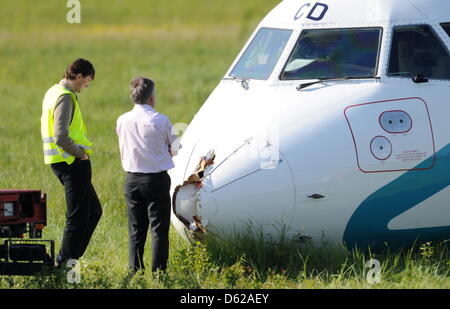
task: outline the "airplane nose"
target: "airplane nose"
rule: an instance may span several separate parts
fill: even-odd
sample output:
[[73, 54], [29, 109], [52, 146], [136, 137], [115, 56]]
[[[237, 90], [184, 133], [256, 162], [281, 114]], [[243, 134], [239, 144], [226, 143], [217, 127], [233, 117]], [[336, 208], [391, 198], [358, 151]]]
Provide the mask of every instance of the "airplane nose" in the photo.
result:
[[244, 228], [262, 228], [264, 233], [275, 235], [274, 230], [289, 224], [290, 220], [293, 216], [295, 207], [295, 187], [292, 172], [287, 161], [275, 147], [268, 144], [264, 146], [258, 151], [254, 151], [252, 139], [245, 141], [237, 148], [219, 152], [216, 154], [214, 150], [209, 151], [199, 162], [194, 172], [181, 184], [174, 189], [173, 200], [174, 225], [180, 234], [191, 240], [197, 236], [208, 231], [229, 234]]

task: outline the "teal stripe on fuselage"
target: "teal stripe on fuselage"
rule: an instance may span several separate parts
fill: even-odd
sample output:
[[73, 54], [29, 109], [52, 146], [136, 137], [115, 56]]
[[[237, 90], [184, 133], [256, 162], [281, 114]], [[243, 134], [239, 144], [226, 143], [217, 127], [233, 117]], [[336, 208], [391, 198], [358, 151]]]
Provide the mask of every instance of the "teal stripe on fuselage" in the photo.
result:
[[[436, 241], [450, 238], [450, 226], [396, 230], [388, 230], [388, 223], [393, 219], [444, 189], [450, 185], [450, 143], [436, 153], [435, 165], [429, 170], [413, 170], [405, 173], [366, 198], [352, 215], [346, 227], [343, 240], [350, 249], [355, 247], [381, 249], [387, 243], [390, 248], [409, 246], [415, 242]], [[416, 169], [426, 168], [432, 165], [433, 155], [414, 168]], [[449, 208], [450, 201], [446, 201]]]

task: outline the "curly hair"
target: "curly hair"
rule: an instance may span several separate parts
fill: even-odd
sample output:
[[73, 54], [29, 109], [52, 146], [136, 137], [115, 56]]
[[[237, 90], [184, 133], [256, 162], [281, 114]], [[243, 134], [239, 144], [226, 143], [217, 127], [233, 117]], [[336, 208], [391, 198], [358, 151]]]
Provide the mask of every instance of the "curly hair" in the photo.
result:
[[95, 77], [95, 71], [94, 67], [91, 62], [85, 59], [81, 58], [79, 58], [72, 63], [67, 67], [63, 77], [70, 80], [75, 80], [77, 75], [81, 73], [83, 77], [91, 76], [93, 80]]

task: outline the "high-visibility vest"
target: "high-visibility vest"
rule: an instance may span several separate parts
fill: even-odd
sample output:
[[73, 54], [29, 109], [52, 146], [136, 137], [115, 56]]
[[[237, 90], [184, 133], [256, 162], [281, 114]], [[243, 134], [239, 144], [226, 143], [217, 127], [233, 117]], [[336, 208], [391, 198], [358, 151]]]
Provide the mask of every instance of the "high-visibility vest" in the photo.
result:
[[43, 141], [44, 158], [45, 164], [50, 164], [62, 162], [66, 162], [70, 165], [75, 161], [75, 157], [64, 151], [63, 149], [56, 145], [54, 135], [54, 110], [59, 98], [63, 95], [68, 94], [71, 96], [74, 107], [74, 111], [72, 121], [69, 127], [69, 136], [75, 144], [84, 150], [89, 156], [92, 152], [91, 147], [93, 144], [87, 137], [87, 132], [78, 103], [76, 95], [63, 86], [58, 84], [56, 84], [49, 89], [45, 95], [42, 106], [41, 127], [41, 133]]

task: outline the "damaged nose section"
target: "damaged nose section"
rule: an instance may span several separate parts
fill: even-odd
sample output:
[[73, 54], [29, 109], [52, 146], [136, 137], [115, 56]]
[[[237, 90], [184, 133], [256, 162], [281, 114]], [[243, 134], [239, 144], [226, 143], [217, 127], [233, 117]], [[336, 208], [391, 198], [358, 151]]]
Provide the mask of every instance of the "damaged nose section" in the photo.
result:
[[[173, 188], [172, 195], [172, 223], [180, 235], [186, 240], [192, 243], [204, 240], [206, 231], [210, 234], [227, 234], [231, 236], [236, 232], [245, 232], [250, 228], [263, 227], [265, 235], [274, 235], [278, 232], [274, 223], [285, 222], [288, 227], [294, 215], [295, 205], [295, 185], [291, 170], [285, 158], [281, 159], [281, 154], [277, 148], [268, 143], [258, 143], [253, 138], [242, 141], [232, 142], [218, 149], [211, 150], [201, 158], [190, 176], [186, 178], [183, 173], [187, 170], [178, 168], [178, 174], [174, 178], [183, 183]], [[212, 148], [203, 147], [202, 152]], [[260, 155], [268, 152], [269, 156]], [[252, 227], [248, 225], [249, 221]]]
[[205, 170], [210, 166], [214, 164], [215, 153], [214, 150], [210, 150], [206, 156], [202, 157], [193, 174], [191, 174], [183, 184], [178, 186], [174, 190], [173, 198], [172, 200], [173, 212], [178, 219], [183, 223], [186, 229], [186, 234], [189, 239], [200, 240], [206, 232], [205, 226], [208, 224], [208, 220], [198, 215], [198, 208], [200, 204], [200, 197], [198, 193], [202, 186], [202, 181], [205, 175]]

